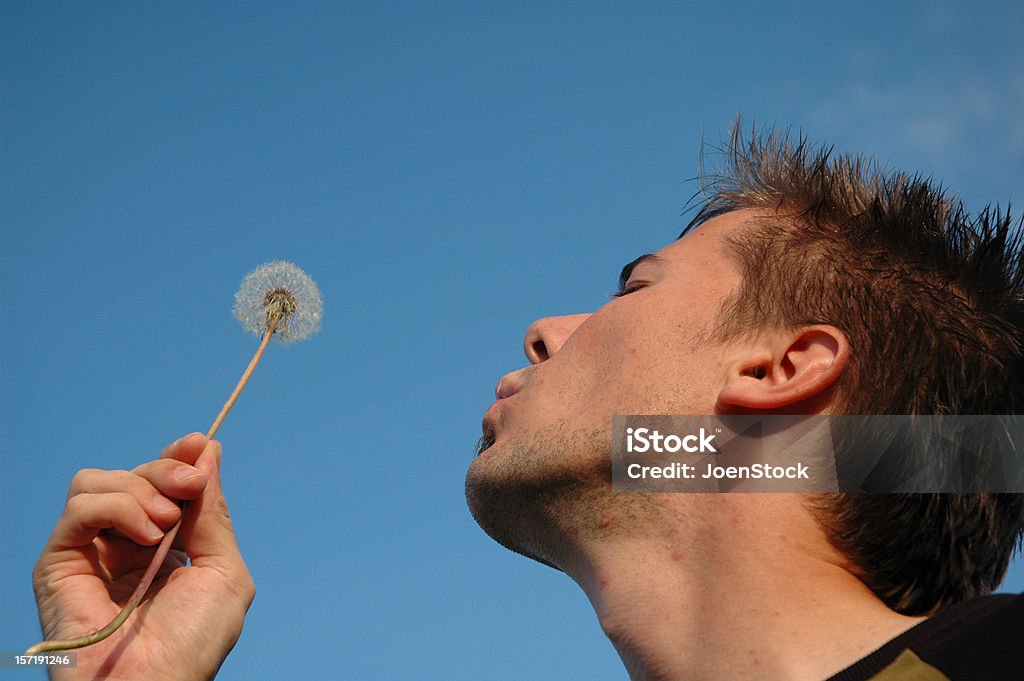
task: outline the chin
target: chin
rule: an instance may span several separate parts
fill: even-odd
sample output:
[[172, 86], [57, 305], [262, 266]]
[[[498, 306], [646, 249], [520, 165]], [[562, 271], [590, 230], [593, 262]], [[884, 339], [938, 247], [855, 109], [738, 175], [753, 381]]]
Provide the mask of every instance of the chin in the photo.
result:
[[[543, 550], [542, 545], [549, 543], [541, 538], [550, 532], [538, 532], [537, 503], [527, 498], [538, 495], [528, 493], [490, 477], [487, 467], [479, 457], [471, 465], [467, 474], [465, 491], [468, 506], [473, 518], [484, 532], [494, 540], [509, 550], [553, 568], [560, 570], [550, 552]], [[492, 450], [489, 455], [498, 454]]]
[[552, 528], [547, 499], [551, 496], [543, 464], [546, 457], [542, 448], [513, 441], [486, 431], [476, 447], [477, 455], [470, 464], [465, 481], [466, 498], [471, 513], [478, 524], [490, 537], [510, 550], [548, 565], [553, 563], [540, 546], [541, 527]]
[[580, 521], [597, 513], [611, 501], [611, 461], [610, 444], [597, 448], [593, 437], [567, 436], [565, 428], [551, 427], [525, 440], [485, 433], [467, 472], [465, 490], [470, 511], [481, 528], [496, 541], [510, 550], [557, 569], [578, 539]]

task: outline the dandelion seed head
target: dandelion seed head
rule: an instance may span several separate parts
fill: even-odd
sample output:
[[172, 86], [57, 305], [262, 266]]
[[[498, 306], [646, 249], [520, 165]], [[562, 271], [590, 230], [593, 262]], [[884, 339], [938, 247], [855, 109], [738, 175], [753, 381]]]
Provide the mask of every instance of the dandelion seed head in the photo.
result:
[[295, 342], [306, 338], [318, 330], [322, 313], [322, 299], [315, 282], [298, 267], [287, 261], [274, 261], [259, 266], [245, 277], [235, 297], [234, 315], [246, 330], [260, 338], [264, 335], [275, 316], [278, 320], [273, 338], [283, 343]]

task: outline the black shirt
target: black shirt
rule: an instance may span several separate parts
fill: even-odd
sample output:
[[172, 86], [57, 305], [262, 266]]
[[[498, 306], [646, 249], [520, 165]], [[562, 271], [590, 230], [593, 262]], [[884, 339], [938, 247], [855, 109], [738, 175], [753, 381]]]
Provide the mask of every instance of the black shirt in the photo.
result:
[[[900, 663], [876, 680], [883, 681], [911, 678], [911, 670], [931, 671], [934, 678], [942, 678], [938, 671], [951, 681], [1024, 681], [1024, 595], [1000, 594], [970, 599], [950, 607], [913, 627], [832, 677], [827, 681], [871, 681], [902, 656]], [[913, 678], [930, 678], [922, 674]], [[903, 655], [909, 650], [915, 655]]]

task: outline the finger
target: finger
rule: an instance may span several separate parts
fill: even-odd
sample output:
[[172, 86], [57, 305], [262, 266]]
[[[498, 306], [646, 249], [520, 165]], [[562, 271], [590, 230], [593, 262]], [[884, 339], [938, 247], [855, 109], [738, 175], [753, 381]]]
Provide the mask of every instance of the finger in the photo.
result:
[[244, 590], [252, 582], [238, 547], [222, 488], [220, 475], [221, 447], [218, 441], [210, 441], [203, 453], [196, 462], [196, 467], [208, 474], [209, 481], [201, 497], [190, 503], [183, 522], [182, 533], [187, 551], [193, 565], [199, 567], [213, 567], [225, 573]]
[[103, 529], [113, 529], [135, 542], [147, 546], [155, 544], [163, 535], [163, 531], [153, 523], [146, 511], [131, 494], [120, 492], [94, 494], [84, 493], [73, 496], [66, 504], [64, 511], [56, 525], [49, 542], [51, 548], [72, 548], [90, 544]]
[[207, 443], [207, 438], [201, 433], [195, 432], [180, 438], [162, 451], [159, 458], [170, 458], [182, 461], [188, 464], [194, 464], [203, 451]]
[[132, 473], [150, 484], [156, 492], [167, 498], [182, 500], [191, 500], [200, 496], [208, 481], [208, 475], [194, 466], [174, 459], [167, 458], [144, 463], [134, 469]]
[[180, 509], [174, 499], [191, 499], [199, 495], [206, 483], [206, 475], [190, 465], [170, 459], [163, 459], [141, 465], [132, 471], [111, 471], [92, 469], [81, 470], [73, 478], [69, 489], [68, 500], [80, 494], [127, 493], [134, 497], [156, 524], [166, 529], [180, 518]]

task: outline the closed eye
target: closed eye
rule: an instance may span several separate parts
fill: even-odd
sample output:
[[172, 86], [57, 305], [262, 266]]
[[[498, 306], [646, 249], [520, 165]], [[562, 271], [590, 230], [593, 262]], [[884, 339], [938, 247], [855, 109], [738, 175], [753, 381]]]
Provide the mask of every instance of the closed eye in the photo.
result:
[[642, 265], [649, 266], [657, 266], [661, 261], [661, 257], [656, 254], [648, 253], [640, 256], [623, 267], [619, 276], [618, 283], [618, 290], [611, 294], [611, 298], [619, 298], [634, 292], [648, 285], [648, 282], [642, 281], [632, 281], [634, 271], [637, 267]]
[[619, 289], [610, 294], [611, 299], [620, 298], [635, 292], [647, 286], [647, 284], [643, 282], [627, 282], [619, 287]]

